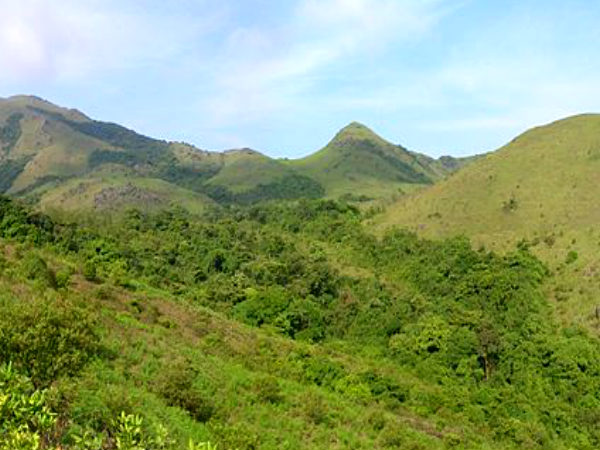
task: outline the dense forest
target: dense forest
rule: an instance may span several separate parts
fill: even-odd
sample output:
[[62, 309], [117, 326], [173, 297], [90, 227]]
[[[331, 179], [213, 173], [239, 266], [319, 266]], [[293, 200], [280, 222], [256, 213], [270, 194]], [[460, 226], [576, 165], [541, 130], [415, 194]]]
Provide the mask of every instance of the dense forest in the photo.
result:
[[559, 326], [541, 289], [542, 282], [554, 274], [522, 245], [502, 255], [474, 246], [465, 238], [430, 241], [398, 228], [376, 237], [362, 225], [370, 211], [362, 212], [350, 204], [328, 200], [306, 200], [213, 208], [198, 216], [178, 208], [152, 213], [130, 209], [121, 218], [62, 220], [37, 213], [12, 199], [0, 198], [0, 449], [277, 449], [333, 448], [472, 449], [596, 449], [600, 444], [600, 345], [585, 329]]

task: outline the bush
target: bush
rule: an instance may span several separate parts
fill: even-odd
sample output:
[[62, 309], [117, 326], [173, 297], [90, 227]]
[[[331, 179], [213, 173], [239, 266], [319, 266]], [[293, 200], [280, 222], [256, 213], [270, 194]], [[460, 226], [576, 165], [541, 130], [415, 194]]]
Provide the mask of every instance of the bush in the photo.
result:
[[571, 264], [575, 262], [578, 258], [578, 253], [575, 251], [572, 250], [568, 252], [568, 253], [565, 260], [566, 264]]
[[330, 418], [328, 407], [322, 396], [312, 392], [308, 392], [301, 397], [302, 408], [304, 416], [312, 422], [317, 425], [329, 422]]
[[35, 253], [31, 252], [25, 256], [22, 265], [22, 269], [23, 273], [27, 279], [40, 281], [44, 285], [52, 288], [56, 288], [57, 284], [54, 272], [49, 268], [45, 260]]
[[46, 386], [61, 376], [75, 374], [92, 358], [100, 353], [99, 337], [94, 330], [92, 320], [86, 312], [72, 305], [57, 305], [46, 302], [20, 302], [13, 300], [0, 300], [0, 361], [13, 361], [16, 367], [30, 377], [35, 386]]
[[48, 434], [56, 422], [56, 415], [50, 409], [47, 403], [47, 390], [40, 390], [36, 389], [30, 379], [17, 372], [11, 363], [0, 366], [0, 450], [39, 450], [41, 442], [48, 442]]
[[96, 265], [93, 261], [87, 260], [83, 265], [82, 269], [82, 273], [84, 277], [87, 281], [93, 282], [97, 281], [97, 270]]
[[255, 388], [259, 401], [266, 403], [271, 403], [275, 404], [279, 403], [283, 401], [283, 396], [278, 382], [276, 378], [271, 376], [266, 376], [260, 378], [257, 382]]
[[71, 279], [71, 271], [68, 269], [62, 269], [56, 273], [55, 280], [57, 288], [66, 288], [69, 286]]
[[210, 393], [202, 391], [195, 383], [198, 373], [188, 362], [178, 362], [164, 369], [157, 378], [154, 387], [157, 393], [166, 401], [169, 406], [174, 406], [179, 407], [188, 412], [193, 419], [202, 422], [206, 422], [213, 416], [215, 409]]

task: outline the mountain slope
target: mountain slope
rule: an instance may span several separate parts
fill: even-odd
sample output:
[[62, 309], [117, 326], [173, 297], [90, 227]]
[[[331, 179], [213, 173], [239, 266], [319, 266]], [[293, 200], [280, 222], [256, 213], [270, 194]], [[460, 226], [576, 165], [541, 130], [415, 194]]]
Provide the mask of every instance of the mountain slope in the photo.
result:
[[[91, 199], [97, 194], [97, 190], [109, 188], [112, 182], [118, 189], [124, 176], [136, 186], [150, 183], [159, 188], [161, 198], [169, 204], [166, 193], [180, 193], [172, 198], [171, 202], [194, 197], [199, 204], [240, 202], [245, 203], [274, 198], [318, 197], [323, 195], [323, 189], [317, 182], [299, 174], [291, 167], [254, 151], [246, 150], [219, 152], [206, 152], [186, 144], [168, 142], [152, 139], [115, 124], [91, 120], [80, 112], [58, 107], [36, 97], [19, 96], [0, 100], [0, 191], [14, 195], [32, 197], [46, 207], [65, 208], [69, 205], [88, 206], [95, 204]], [[119, 189], [120, 205], [133, 205], [141, 198], [152, 198], [156, 192], [148, 192], [142, 195], [134, 189]], [[74, 197], [66, 199], [65, 195]]]
[[589, 114], [572, 117], [530, 130], [497, 151], [482, 158], [438, 184], [409, 198], [405, 198], [390, 208], [378, 221], [379, 228], [394, 225], [409, 226], [426, 236], [439, 237], [464, 233], [481, 243], [496, 249], [504, 249], [524, 238], [533, 249], [557, 274], [556, 285], [552, 287], [551, 295], [560, 301], [559, 309], [568, 321], [594, 322], [591, 312], [600, 293], [600, 259], [598, 255], [600, 239], [600, 209], [597, 202], [600, 197], [600, 115]]
[[387, 142], [364, 125], [354, 122], [338, 132], [331, 142], [321, 150], [305, 158], [289, 162], [290, 165], [302, 173], [319, 181], [325, 188], [328, 196], [337, 196], [345, 194], [357, 194], [378, 196], [395, 192], [406, 187], [430, 184], [449, 173], [449, 170], [434, 160], [423, 155], [410, 152], [402, 147]]
[[[35, 97], [21, 96], [0, 100], [0, 191], [20, 196], [32, 196], [48, 207], [91, 206], [90, 199], [96, 195], [99, 188], [119, 187], [124, 176], [136, 186], [153, 184], [163, 201], [155, 204], [170, 203], [185, 198], [197, 202], [196, 211], [202, 204], [215, 203], [206, 196], [214, 193], [214, 189], [205, 186], [206, 181], [230, 165], [231, 158], [226, 153], [206, 152], [185, 144], [160, 141], [143, 136], [116, 124], [94, 121], [77, 111], [58, 107]], [[241, 176], [231, 177], [231, 184], [222, 185], [217, 178], [212, 185], [221, 187], [215, 196], [221, 199], [228, 196], [229, 192], [240, 192], [247, 188], [239, 182], [246, 178], [243, 167], [238, 167]], [[132, 206], [140, 199], [140, 193], [133, 189], [118, 190], [120, 199], [117, 204]], [[279, 170], [279, 178], [285, 178], [290, 170], [281, 164], [263, 156], [260, 161]], [[146, 192], [141, 197], [150, 198], [157, 192]], [[75, 196], [66, 201], [65, 194]], [[278, 177], [276, 172], [267, 181]], [[227, 171], [221, 176], [227, 181]], [[80, 187], [72, 190], [74, 182]], [[178, 192], [170, 200], [168, 195]], [[55, 205], [50, 204], [55, 200], [59, 202]], [[256, 169], [256, 164], [248, 170]], [[133, 195], [126, 199], [128, 193]]]

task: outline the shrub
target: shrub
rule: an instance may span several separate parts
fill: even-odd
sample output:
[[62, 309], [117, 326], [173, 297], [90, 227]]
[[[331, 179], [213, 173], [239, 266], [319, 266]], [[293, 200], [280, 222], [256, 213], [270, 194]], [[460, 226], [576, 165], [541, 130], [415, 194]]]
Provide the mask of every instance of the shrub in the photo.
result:
[[94, 329], [92, 320], [86, 312], [72, 305], [57, 305], [46, 302], [18, 302], [14, 300], [0, 300], [0, 360], [13, 362], [17, 368], [30, 377], [35, 386], [46, 386], [61, 376], [76, 374], [89, 360], [100, 352], [99, 338]]
[[283, 396], [278, 382], [276, 378], [271, 376], [261, 377], [257, 382], [255, 388], [257, 393], [258, 399], [262, 402], [267, 403], [271, 403], [275, 404], [283, 401]]
[[316, 425], [327, 423], [330, 419], [328, 407], [323, 397], [313, 392], [309, 391], [301, 397], [302, 408], [304, 416]]
[[56, 273], [55, 279], [57, 288], [66, 288], [69, 286], [71, 279], [71, 271], [68, 269], [62, 269]]
[[30, 280], [35, 280], [39, 281], [48, 287], [56, 288], [57, 286], [55, 275], [53, 271], [48, 266], [45, 260], [35, 253], [31, 252], [25, 256], [22, 265], [22, 270], [25, 277]]
[[155, 381], [155, 391], [166, 401], [169, 406], [176, 406], [181, 408], [188, 412], [193, 419], [202, 422], [206, 422], [213, 416], [215, 409], [210, 393], [205, 392], [194, 384], [198, 375], [197, 371], [187, 362], [178, 362], [164, 369]]
[[48, 440], [48, 434], [56, 422], [56, 416], [50, 409], [47, 403], [47, 390], [40, 390], [36, 389], [30, 379], [16, 371], [15, 367], [11, 363], [0, 366], [0, 450], [38, 450], [41, 443]]
[[87, 260], [83, 265], [82, 269], [82, 273], [85, 279], [88, 281], [94, 282], [97, 281], [97, 269], [96, 265], [93, 261], [89, 260]]
[[576, 251], [572, 250], [568, 252], [568, 253], [565, 260], [566, 264], [571, 264], [575, 262], [578, 258], [578, 254]]

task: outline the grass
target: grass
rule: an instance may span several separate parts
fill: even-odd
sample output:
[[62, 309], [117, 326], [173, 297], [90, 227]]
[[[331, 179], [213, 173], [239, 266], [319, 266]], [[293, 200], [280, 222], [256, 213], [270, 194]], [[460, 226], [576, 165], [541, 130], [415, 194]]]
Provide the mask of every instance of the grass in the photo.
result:
[[141, 202], [135, 197], [122, 196], [115, 198], [111, 205], [104, 205], [99, 209], [120, 211], [124, 209], [133, 207], [147, 211], [165, 208], [172, 204], [182, 207], [195, 214], [202, 212], [208, 204], [213, 206], [214, 202], [204, 195], [188, 190], [162, 180], [152, 178], [138, 177], [111, 171], [105, 172], [101, 171], [91, 176], [70, 179], [53, 188], [43, 188], [38, 192], [34, 191], [32, 195], [40, 195], [39, 206], [44, 211], [56, 211], [62, 214], [69, 213], [90, 213], [97, 210], [96, 197], [110, 189], [121, 188], [131, 185], [143, 193], [148, 193], [149, 201]]
[[[598, 326], [594, 310], [600, 296], [599, 255], [600, 245], [600, 210], [597, 206], [600, 190], [598, 175], [600, 171], [600, 115], [579, 115], [528, 131], [496, 152], [486, 155], [442, 182], [399, 201], [374, 220], [372, 226], [381, 230], [393, 225], [408, 226], [424, 236], [437, 238], [466, 233], [476, 244], [502, 251], [524, 239], [530, 243], [532, 251], [548, 264], [555, 275], [547, 286], [548, 295], [555, 300], [557, 312], [565, 324], [584, 324], [594, 329]], [[577, 252], [577, 260], [566, 264], [568, 252]]]

